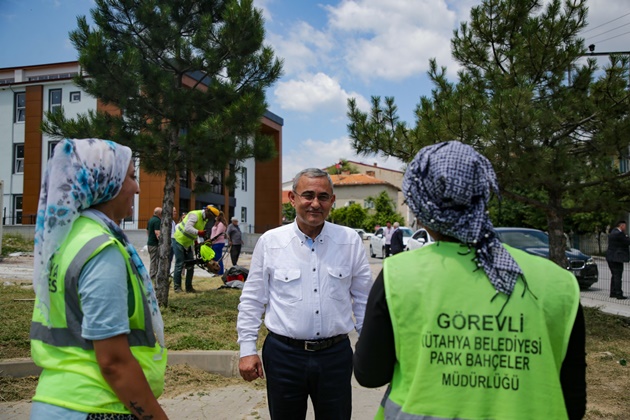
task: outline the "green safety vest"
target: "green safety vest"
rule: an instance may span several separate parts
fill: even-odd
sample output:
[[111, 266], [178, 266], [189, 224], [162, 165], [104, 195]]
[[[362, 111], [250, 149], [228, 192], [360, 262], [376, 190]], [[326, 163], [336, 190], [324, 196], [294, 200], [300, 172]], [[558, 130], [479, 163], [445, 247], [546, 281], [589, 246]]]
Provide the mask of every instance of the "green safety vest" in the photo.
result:
[[393, 328], [397, 360], [391, 383], [375, 418], [415, 420], [424, 419], [527, 419], [538, 418], [563, 419], [567, 416], [560, 380], [560, 373], [579, 304], [579, 289], [577, 281], [571, 273], [549, 261], [506, 246], [524, 273], [525, 283], [520, 277], [511, 296], [497, 293], [485, 274], [472, 260], [474, 256], [458, 243], [442, 242], [400, 254], [384, 260], [384, 277], [386, 297]]
[[92, 341], [81, 338], [81, 322], [83, 317], [78, 287], [81, 271], [86, 262], [108, 246], [117, 246], [126, 258], [128, 297], [128, 311], [130, 327], [128, 338], [131, 351], [139, 363], [156, 398], [162, 395], [167, 358], [166, 351], [160, 356], [161, 348], [156, 341], [150, 317], [150, 310], [144, 298], [145, 288], [140, 276], [135, 270], [123, 245], [98, 223], [86, 217], [79, 217], [74, 223], [70, 234], [52, 258], [49, 280], [50, 304], [50, 326], [46, 325], [46, 321], [36, 306], [40, 303], [37, 299], [31, 326], [31, 357], [37, 365], [43, 368], [33, 400], [88, 413], [130, 413], [102, 376], [96, 357]]
[[177, 226], [173, 237], [176, 241], [186, 248], [192, 246], [195, 242], [198, 236], [189, 234], [185, 231], [185, 227], [189, 217], [192, 214], [196, 214], [198, 219], [194, 227], [198, 230], [204, 230], [207, 221], [203, 217], [204, 210], [197, 210], [189, 212]]

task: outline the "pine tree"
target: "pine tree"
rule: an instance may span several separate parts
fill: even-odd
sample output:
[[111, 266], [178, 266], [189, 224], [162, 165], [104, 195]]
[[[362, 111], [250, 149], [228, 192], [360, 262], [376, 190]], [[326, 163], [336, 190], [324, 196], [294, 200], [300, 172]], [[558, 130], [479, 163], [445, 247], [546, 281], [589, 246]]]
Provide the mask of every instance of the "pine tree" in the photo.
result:
[[603, 211], [613, 214], [628, 209], [628, 197], [630, 193], [630, 173], [621, 173], [615, 161], [628, 156], [629, 139], [628, 56], [612, 56], [609, 65], [599, 70], [594, 60], [584, 58], [587, 53], [579, 33], [586, 26], [587, 6], [585, 0], [570, 0], [562, 3], [558, 0], [485, 0], [471, 10], [470, 23], [462, 23], [451, 41], [453, 56], [461, 65], [456, 84], [448, 80], [445, 68], [439, 68], [435, 60], [431, 60], [429, 74], [434, 86], [430, 96], [423, 96], [416, 109], [416, 127], [410, 128], [399, 119], [394, 99], [373, 97], [371, 113], [364, 113], [357, 109], [355, 101], [349, 100], [349, 130], [355, 150], [360, 153], [382, 153], [409, 162], [421, 147], [442, 141], [455, 140], [470, 144], [491, 160], [497, 173], [503, 196], [540, 210], [545, 215], [550, 239], [550, 258], [565, 267], [564, 219], [570, 214]]
[[175, 188], [180, 172], [188, 171], [201, 175], [213, 170], [222, 170], [231, 162], [238, 162], [251, 157], [261, 160], [273, 157], [275, 152], [272, 138], [259, 134], [260, 120], [266, 109], [265, 92], [281, 75], [282, 62], [275, 57], [272, 49], [263, 45], [264, 35], [263, 19], [260, 11], [254, 8], [251, 0], [95, 0], [96, 6], [91, 11], [94, 27], [90, 27], [84, 17], [77, 17], [78, 28], [69, 35], [79, 54], [79, 62], [86, 76], [76, 78], [76, 83], [87, 92], [107, 104], [115, 105], [121, 112], [118, 116], [92, 112], [72, 120], [66, 119], [62, 113], [49, 114], [41, 129], [52, 135], [71, 137], [95, 137], [108, 138], [130, 146], [140, 159], [140, 163], [147, 172], [164, 174], [165, 180], [157, 293], [161, 304], [168, 305], [168, 260], [171, 220]]

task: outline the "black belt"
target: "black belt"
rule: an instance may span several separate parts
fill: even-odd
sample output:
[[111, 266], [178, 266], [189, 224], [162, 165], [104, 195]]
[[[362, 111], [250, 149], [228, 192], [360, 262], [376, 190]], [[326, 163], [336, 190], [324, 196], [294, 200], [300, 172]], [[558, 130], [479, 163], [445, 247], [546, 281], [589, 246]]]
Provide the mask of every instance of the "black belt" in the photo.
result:
[[325, 349], [330, 347], [348, 338], [348, 334], [341, 334], [333, 337], [321, 339], [313, 340], [300, 340], [287, 337], [268, 331], [268, 334], [278, 340], [288, 345], [295, 347], [301, 348], [307, 351], [317, 351]]

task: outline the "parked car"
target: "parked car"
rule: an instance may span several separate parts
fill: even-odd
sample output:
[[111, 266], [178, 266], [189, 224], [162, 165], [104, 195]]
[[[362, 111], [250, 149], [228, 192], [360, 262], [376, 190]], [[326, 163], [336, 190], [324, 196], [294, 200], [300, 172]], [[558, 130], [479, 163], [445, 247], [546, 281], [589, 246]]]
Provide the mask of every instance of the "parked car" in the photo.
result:
[[[385, 240], [383, 232], [384, 228], [379, 228], [375, 233], [370, 239], [370, 256], [373, 257], [384, 258], [385, 254]], [[404, 249], [408, 250], [407, 246], [409, 238], [412, 236], [413, 232], [410, 228], [402, 226], [398, 228], [403, 231], [403, 239]]]
[[[534, 229], [510, 227], [494, 228], [502, 242], [511, 246], [522, 250], [528, 253], [546, 258], [549, 258], [549, 239], [547, 233]], [[576, 249], [567, 247], [566, 254], [568, 265], [567, 269], [571, 271], [576, 277], [581, 289], [588, 289], [590, 286], [598, 281], [598, 268], [592, 257], [587, 255]]]
[[354, 228], [354, 229], [358, 234], [361, 238], [363, 240], [367, 240], [366, 232], [362, 229], [358, 228]]
[[408, 250], [413, 250], [434, 242], [434, 240], [424, 228], [421, 228], [414, 232], [412, 236], [409, 239], [407, 245]]

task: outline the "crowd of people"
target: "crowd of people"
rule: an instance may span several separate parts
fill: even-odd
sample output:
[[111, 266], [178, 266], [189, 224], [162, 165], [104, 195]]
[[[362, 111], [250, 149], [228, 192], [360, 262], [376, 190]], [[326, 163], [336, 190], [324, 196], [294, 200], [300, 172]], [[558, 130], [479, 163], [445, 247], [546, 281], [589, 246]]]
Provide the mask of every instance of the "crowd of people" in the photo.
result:
[[[294, 222], [265, 232], [257, 241], [239, 303], [236, 327], [240, 349], [239, 372], [246, 381], [265, 379], [271, 419], [305, 419], [310, 398], [317, 419], [350, 419], [352, 415], [352, 374], [365, 387], [388, 386], [375, 418], [398, 419], [476, 419], [583, 418], [586, 408], [585, 328], [578, 285], [572, 273], [545, 259], [509, 247], [500, 241], [486, 210], [491, 195], [500, 193], [492, 164], [471, 147], [453, 140], [422, 148], [408, 166], [402, 182], [406, 203], [436, 243], [405, 253], [399, 222], [385, 226], [386, 258], [375, 281], [361, 240], [354, 230], [326, 221], [336, 199], [329, 173], [313, 167], [301, 171], [295, 177], [288, 197], [297, 214]], [[164, 344], [164, 327], [153, 284], [158, 268], [162, 210], [156, 207], [147, 227], [150, 266], [148, 271], [117, 222], [131, 214], [134, 195], [140, 192], [129, 147], [98, 139], [65, 140], [57, 145], [42, 184], [36, 231], [34, 288], [36, 296], [31, 333], [32, 359], [43, 369], [33, 401], [31, 418], [97, 419], [167, 418], [157, 399], [163, 391], [167, 351]], [[237, 265], [243, 241], [237, 218], [228, 219], [214, 205], [191, 211], [179, 220], [173, 208], [170, 263], [174, 256], [173, 284], [175, 292], [193, 292], [193, 269], [187, 267], [183, 286], [184, 262], [193, 258], [193, 245], [199, 238], [210, 239], [222, 275], [224, 246], [229, 245], [232, 265]], [[608, 261], [613, 275], [611, 296], [623, 299], [620, 278], [630, 243], [622, 221], [611, 231]], [[259, 357], [257, 344], [262, 322], [268, 331]], [[354, 329], [359, 337], [354, 353], [348, 335]]]

